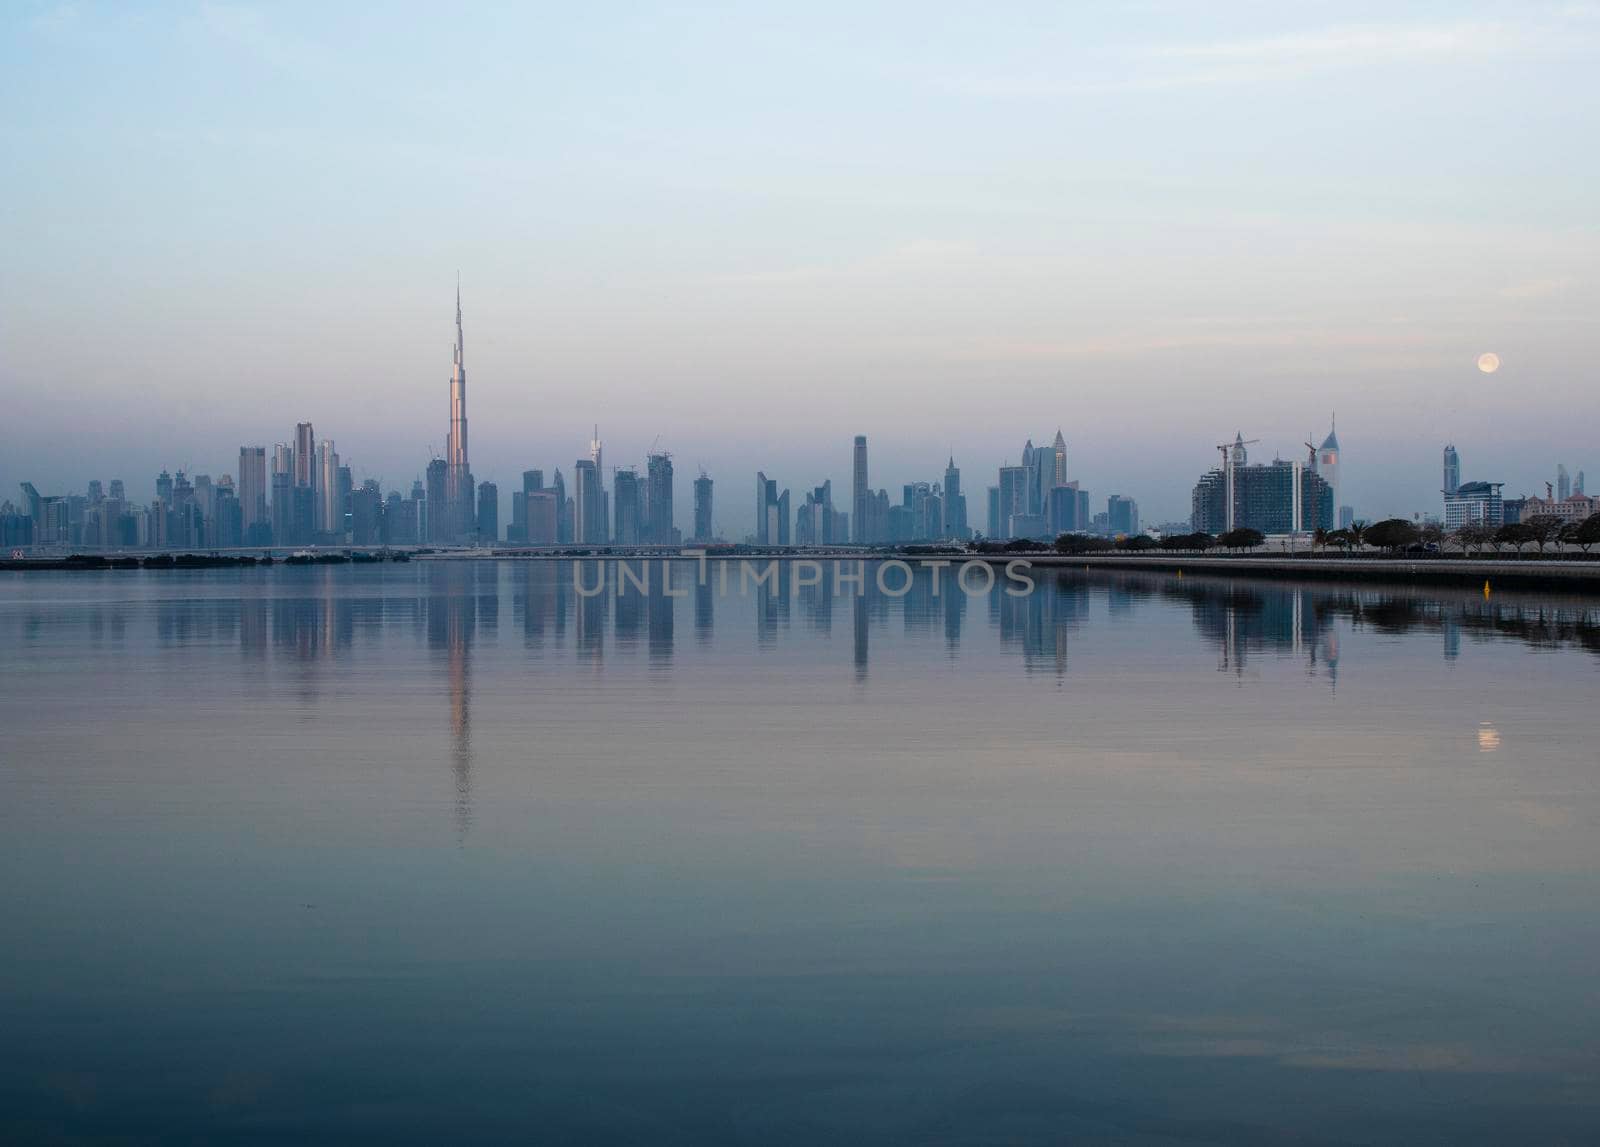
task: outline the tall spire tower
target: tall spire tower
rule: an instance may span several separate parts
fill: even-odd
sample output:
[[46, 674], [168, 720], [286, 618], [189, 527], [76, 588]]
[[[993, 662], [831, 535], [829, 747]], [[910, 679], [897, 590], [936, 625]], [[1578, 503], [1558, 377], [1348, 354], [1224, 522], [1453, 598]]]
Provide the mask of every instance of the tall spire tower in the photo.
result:
[[474, 521], [472, 481], [469, 467], [466, 404], [466, 382], [464, 360], [464, 339], [459, 279], [458, 275], [456, 322], [456, 338], [453, 350], [453, 368], [450, 385], [450, 418], [447, 445], [446, 495], [449, 506], [451, 540], [461, 540], [471, 533], [468, 525]]

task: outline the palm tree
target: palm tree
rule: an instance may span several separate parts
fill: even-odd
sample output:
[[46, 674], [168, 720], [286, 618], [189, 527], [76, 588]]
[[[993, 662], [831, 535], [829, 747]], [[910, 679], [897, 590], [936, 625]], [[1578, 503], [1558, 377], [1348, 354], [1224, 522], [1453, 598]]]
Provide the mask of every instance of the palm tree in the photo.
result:
[[1346, 531], [1351, 540], [1353, 548], [1359, 550], [1364, 543], [1364, 539], [1367, 523], [1361, 520], [1352, 520]]

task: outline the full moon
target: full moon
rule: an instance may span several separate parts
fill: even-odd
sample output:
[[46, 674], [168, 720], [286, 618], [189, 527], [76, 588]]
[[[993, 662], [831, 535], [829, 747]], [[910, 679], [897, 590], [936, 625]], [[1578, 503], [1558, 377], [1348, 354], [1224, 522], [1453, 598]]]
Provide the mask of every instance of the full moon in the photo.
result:
[[1477, 369], [1486, 374], [1492, 374], [1500, 367], [1500, 357], [1492, 351], [1479, 356], [1477, 360]]

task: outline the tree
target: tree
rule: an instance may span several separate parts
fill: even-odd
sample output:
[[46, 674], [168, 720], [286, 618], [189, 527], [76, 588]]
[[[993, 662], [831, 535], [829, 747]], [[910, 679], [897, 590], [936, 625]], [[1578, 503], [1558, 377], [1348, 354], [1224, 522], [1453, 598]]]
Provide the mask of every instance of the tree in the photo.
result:
[[1569, 523], [1561, 532], [1560, 541], [1564, 544], [1577, 545], [1586, 556], [1591, 546], [1600, 541], [1600, 513], [1596, 513], [1580, 522]]
[[1469, 554], [1474, 546], [1482, 553], [1484, 547], [1494, 541], [1496, 532], [1494, 528], [1481, 523], [1468, 523], [1461, 526], [1454, 535], [1462, 547], [1463, 555]]
[[1343, 531], [1348, 535], [1352, 548], [1359, 550], [1365, 543], [1365, 536], [1368, 524], [1361, 520], [1352, 520], [1351, 524]]
[[1493, 536], [1497, 549], [1499, 545], [1506, 544], [1512, 545], [1520, 555], [1523, 544], [1532, 540], [1530, 528], [1527, 523], [1507, 523], [1498, 528]]
[[1527, 539], [1537, 545], [1538, 551], [1542, 554], [1547, 543], [1558, 540], [1564, 524], [1562, 519], [1553, 515], [1535, 515], [1524, 523]]
[[1417, 542], [1420, 536], [1420, 531], [1412, 522], [1401, 518], [1392, 518], [1375, 523], [1365, 528], [1364, 537], [1366, 542], [1393, 552]]
[[1125, 536], [1117, 538], [1114, 544], [1117, 549], [1133, 552], [1148, 550], [1156, 548], [1156, 541], [1147, 535], [1141, 534], [1137, 535]]
[[1249, 549], [1262, 545], [1265, 540], [1264, 535], [1258, 530], [1247, 527], [1240, 527], [1222, 534], [1218, 539], [1219, 544], [1231, 550], [1240, 549]]
[[1312, 534], [1312, 548], [1313, 552], [1321, 548], [1325, 548], [1330, 539], [1330, 533], [1325, 527], [1317, 527]]
[[1437, 521], [1427, 521], [1420, 528], [1420, 537], [1423, 543], [1436, 546], [1442, 554], [1447, 536], [1442, 524]]

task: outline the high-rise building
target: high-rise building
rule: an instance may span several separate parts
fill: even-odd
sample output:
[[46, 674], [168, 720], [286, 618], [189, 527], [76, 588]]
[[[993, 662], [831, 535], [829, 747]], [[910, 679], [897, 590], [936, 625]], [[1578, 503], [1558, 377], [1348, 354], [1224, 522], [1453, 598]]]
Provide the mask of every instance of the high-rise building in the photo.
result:
[[641, 500], [641, 483], [635, 467], [618, 468], [613, 475], [613, 491], [614, 523], [612, 537], [617, 545], [636, 545], [640, 542]]
[[[1235, 463], [1228, 469], [1215, 469], [1202, 476], [1192, 491], [1192, 529], [1218, 535], [1230, 529], [1251, 528], [1266, 534], [1302, 533], [1325, 527], [1334, 520], [1333, 491], [1325, 480], [1301, 462], [1277, 460], [1269, 464], [1244, 465]], [[1234, 500], [1230, 519], [1228, 500], [1230, 488]]]
[[606, 503], [603, 497], [597, 468], [593, 459], [579, 459], [574, 464], [574, 528], [573, 541], [581, 544], [594, 545], [606, 544], [607, 539]]
[[573, 540], [575, 533], [575, 510], [573, 500], [568, 496], [564, 479], [560, 470], [555, 468], [551, 488], [556, 496], [557, 526], [557, 543], [568, 543]]
[[319, 444], [317, 460], [318, 465], [316, 528], [318, 533], [342, 538], [344, 509], [339, 488], [338, 471], [340, 467], [339, 458], [333, 440], [325, 440]]
[[[441, 542], [460, 543], [470, 540], [468, 535], [475, 533], [474, 494], [469, 460], [466, 385], [464, 358], [464, 332], [459, 281], [458, 282], [456, 317], [456, 338], [453, 350], [453, 363], [449, 392], [450, 418], [447, 439], [444, 502], [444, 529], [435, 528]], [[430, 518], [434, 508], [430, 505]]]
[[[1028, 507], [1028, 487], [1029, 465], [1001, 467], [999, 471], [999, 520], [991, 526], [999, 531], [994, 536], [1000, 539], [1008, 539], [1030, 535], [1018, 532], [1018, 526], [1026, 527], [1026, 522], [1020, 520], [1040, 515], [1030, 513]], [[1028, 464], [1033, 463], [1033, 451], [1030, 443], [1025, 453]]]
[[1572, 495], [1572, 483], [1568, 471], [1564, 464], [1557, 464], [1556, 499], [1564, 501]]
[[265, 539], [260, 538], [262, 526], [268, 524], [266, 449], [261, 446], [241, 446], [239, 458], [237, 493], [241, 518], [243, 544], [264, 544]]
[[854, 438], [852, 500], [852, 526], [854, 533], [854, 541], [860, 544], [868, 544], [875, 540], [871, 533], [871, 514], [869, 510], [870, 489], [869, 482], [867, 438], [863, 434]]
[[275, 445], [271, 475], [271, 495], [269, 540], [271, 544], [284, 545], [292, 542], [293, 516], [293, 453], [291, 445], [280, 443]]
[[693, 485], [694, 495], [694, 541], [703, 542], [711, 540], [714, 536], [713, 515], [713, 482], [702, 468]]
[[1109, 497], [1107, 507], [1107, 522], [1109, 532], [1113, 534], [1136, 535], [1140, 532], [1139, 515], [1137, 505], [1134, 499], [1114, 494]]
[[295, 486], [312, 487], [315, 483], [315, 438], [312, 422], [297, 423], [294, 447], [294, 482]]
[[1480, 525], [1498, 527], [1506, 523], [1501, 493], [1502, 483], [1476, 481], [1459, 484], [1457, 490], [1444, 494], [1444, 524], [1446, 529], [1455, 530], [1465, 525]]
[[966, 498], [961, 488], [960, 470], [956, 466], [951, 455], [944, 476], [943, 492], [944, 504], [944, 536], [964, 541], [969, 535]]
[[1316, 464], [1312, 471], [1329, 487], [1334, 508], [1325, 519], [1319, 519], [1317, 526], [1325, 528], [1326, 523], [1334, 520], [1335, 515], [1342, 519], [1344, 507], [1341, 501], [1341, 449], [1336, 433], [1336, 424], [1331, 419], [1329, 432], [1316, 453]]
[[793, 537], [795, 544], [804, 545], [830, 544], [846, 540], [838, 535], [835, 514], [831, 496], [831, 481], [827, 481], [807, 492], [802, 504], [796, 512], [795, 526]]
[[1581, 469], [1576, 472], [1573, 488], [1574, 494], [1581, 495], [1586, 494], [1585, 485], [1585, 472]]
[[523, 471], [521, 491], [512, 497], [512, 523], [507, 527], [506, 537], [508, 541], [519, 542], [529, 542], [526, 515], [527, 511], [526, 500], [528, 495], [543, 489], [543, 474], [541, 469]]
[[553, 545], [559, 542], [560, 502], [554, 488], [543, 488], [526, 493], [526, 514], [527, 542], [531, 545]]
[[[379, 483], [376, 479], [367, 479], [360, 487], [352, 490], [350, 497], [350, 541], [352, 545], [361, 546], [374, 545], [384, 540], [382, 527], [385, 510]], [[396, 514], [400, 514], [399, 505], [401, 500], [397, 492], [391, 497], [396, 504]]]
[[1446, 496], [1455, 494], [1460, 486], [1460, 462], [1458, 453], [1453, 444], [1447, 444], [1443, 451], [1443, 480], [1442, 491]]
[[425, 497], [421, 503], [423, 520], [420, 524], [423, 538], [431, 545], [445, 544], [451, 540], [449, 504], [448, 462], [444, 459], [431, 459], [425, 471]]
[[679, 539], [674, 523], [673, 493], [674, 475], [670, 454], [664, 452], [647, 455], [647, 482], [645, 502], [645, 519], [644, 540], [657, 545], [675, 545]]
[[763, 472], [757, 473], [756, 539], [758, 545], [788, 545], [790, 541], [790, 495], [787, 488], [779, 495], [776, 481], [767, 478]]
[[492, 546], [499, 538], [498, 488], [496, 483], [486, 481], [477, 486], [476, 538], [479, 544]]

